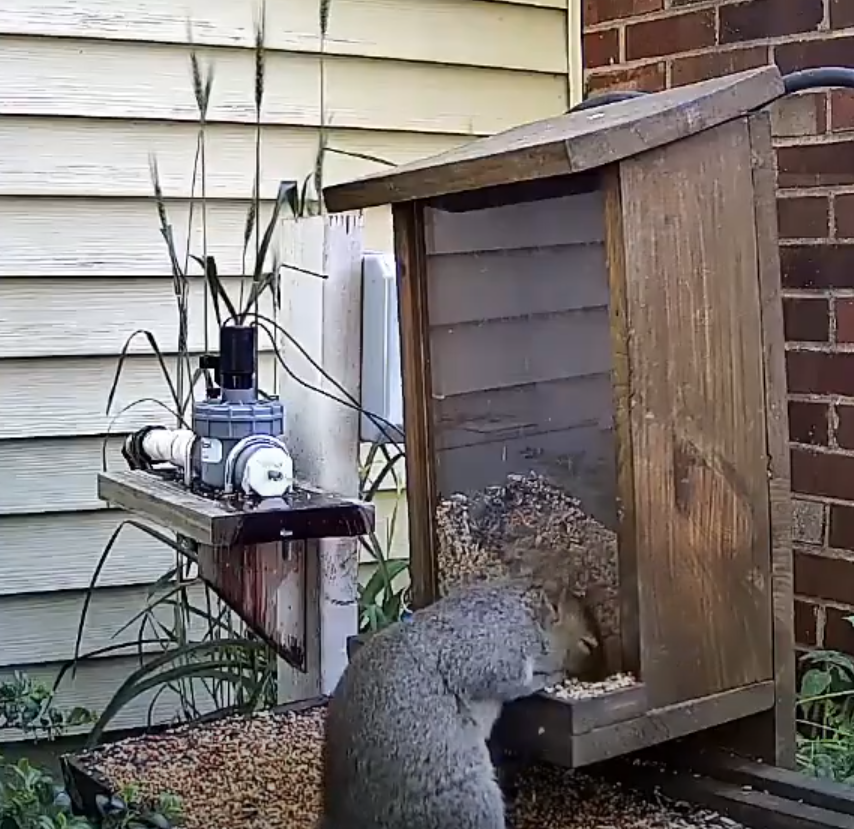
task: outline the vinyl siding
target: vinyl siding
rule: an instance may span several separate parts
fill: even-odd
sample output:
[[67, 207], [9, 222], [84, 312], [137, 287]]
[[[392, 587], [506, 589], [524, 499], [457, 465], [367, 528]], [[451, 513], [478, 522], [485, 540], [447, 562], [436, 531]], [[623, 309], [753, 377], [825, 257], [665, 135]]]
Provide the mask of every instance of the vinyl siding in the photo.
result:
[[[192, 18], [195, 41], [216, 68], [207, 134], [208, 243], [230, 285], [237, 289], [242, 255], [242, 230], [254, 175], [252, 32], [255, 3], [244, 0], [87, 0], [8, 0], [0, 5], [0, 411], [0, 630], [0, 672], [21, 668], [48, 679], [71, 654], [82, 598], [103, 545], [124, 515], [96, 500], [95, 475], [100, 467], [103, 437], [169, 417], [154, 404], [143, 404], [114, 421], [103, 410], [124, 338], [136, 328], [150, 328], [167, 353], [177, 348], [169, 266], [150, 197], [149, 154], [155, 152], [180, 251], [185, 243], [197, 125], [189, 71], [186, 20]], [[324, 45], [325, 111], [329, 147], [401, 163], [447, 150], [471, 138], [562, 111], [569, 100], [568, 80], [578, 45], [568, 32], [567, 0], [332, 0], [329, 32]], [[303, 179], [313, 168], [319, 136], [321, 60], [317, 0], [268, 0], [268, 55], [260, 189], [267, 211], [281, 179]], [[124, 532], [96, 590], [84, 645], [98, 648], [141, 606], [150, 584], [172, 564], [173, 553], [132, 528]], [[100, 708], [135, 663], [134, 658], [104, 658], [84, 668], [62, 692], [62, 702]], [[115, 409], [140, 398], [166, 398], [157, 362], [141, 341], [130, 349]], [[377, 163], [330, 152], [324, 174], [328, 184], [377, 170]], [[391, 249], [390, 215], [381, 208], [366, 214], [366, 248]], [[200, 352], [205, 343], [201, 288], [191, 289], [190, 348]], [[382, 539], [398, 493], [386, 488], [377, 496], [379, 534]], [[399, 508], [392, 556], [406, 556], [405, 500]], [[147, 719], [148, 703], [144, 700], [125, 711], [116, 726], [140, 725]], [[119, 436], [106, 442], [110, 465], [120, 465]], [[168, 719], [174, 701], [163, 695], [154, 715]], [[273, 358], [265, 354], [261, 374], [270, 378]]]

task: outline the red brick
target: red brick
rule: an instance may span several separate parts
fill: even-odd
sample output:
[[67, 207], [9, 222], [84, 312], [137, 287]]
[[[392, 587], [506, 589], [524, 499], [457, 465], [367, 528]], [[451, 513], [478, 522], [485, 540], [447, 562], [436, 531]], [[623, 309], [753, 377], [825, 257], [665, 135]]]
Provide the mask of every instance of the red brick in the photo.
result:
[[779, 148], [777, 152], [778, 166], [778, 187], [805, 187], [850, 184], [854, 183], [854, 140]]
[[835, 197], [834, 206], [835, 206], [836, 230], [835, 235], [839, 238], [854, 238], [854, 194], [840, 194]]
[[666, 82], [665, 73], [665, 66], [663, 62], [610, 72], [599, 72], [590, 74], [586, 80], [587, 93], [592, 93], [615, 89], [629, 89], [653, 92], [663, 90]]
[[829, 543], [831, 547], [849, 550], [854, 550], [854, 507], [832, 504], [830, 508], [829, 531]]
[[660, 10], [663, 8], [663, 0], [585, 0], [583, 15], [583, 22], [585, 26]]
[[802, 69], [829, 66], [854, 66], [854, 37], [840, 37], [826, 40], [811, 40], [807, 41], [799, 40], [776, 46], [774, 50], [775, 60], [781, 71], [785, 73]]
[[823, 20], [824, 12], [822, 0], [751, 0], [745, 2], [720, 7], [720, 43], [730, 43], [814, 31], [818, 29]]
[[783, 302], [785, 339], [789, 341], [812, 342], [829, 342], [830, 320], [829, 302], [824, 298], [817, 298], [785, 298]]
[[717, 51], [684, 58], [678, 58], [672, 63], [671, 80], [673, 86], [680, 86], [730, 74], [762, 66], [768, 63], [768, 47], [756, 46], [731, 50], [723, 52]]
[[832, 29], [841, 29], [854, 26], [854, 4], [849, 0], [830, 0], [830, 23]]
[[841, 132], [854, 130], [854, 91], [845, 89], [847, 90], [833, 90], [830, 92], [831, 112], [831, 131], [836, 132]]
[[796, 594], [846, 604], [854, 604], [854, 563], [844, 559], [798, 551], [794, 554], [794, 587]]
[[620, 58], [619, 51], [619, 29], [607, 29], [602, 31], [585, 34], [583, 38], [583, 54], [584, 66], [592, 68], [611, 65], [619, 62]]
[[[817, 452], [792, 446], [791, 453], [791, 474], [793, 491], [803, 494], [837, 498], [841, 500], [854, 500], [854, 457], [830, 452]], [[854, 579], [852, 579], [851, 590], [854, 603]]]
[[836, 415], [837, 415], [835, 432], [838, 445], [843, 448], [848, 449], [854, 449], [854, 406], [838, 405], [836, 408]]
[[783, 284], [787, 287], [800, 289], [849, 288], [854, 287], [854, 245], [840, 244], [829, 244], [825, 245], [804, 245], [784, 246], [780, 248], [780, 258]]
[[[854, 626], [845, 618], [854, 615], [854, 609], [845, 611], [827, 606], [826, 611], [823, 647], [830, 650], [839, 651], [850, 654], [854, 654]], [[851, 571], [847, 577], [854, 578], [854, 564], [849, 564]]]
[[824, 196], [779, 199], [777, 203], [778, 209], [778, 230], [780, 238], [824, 238], [829, 236], [829, 200]]
[[806, 646], [813, 646], [817, 644], [817, 606], [803, 601], [795, 600], [794, 605], [794, 619], [795, 637], [796, 643]]
[[713, 8], [701, 11], [687, 13], [626, 26], [626, 58], [630, 60], [658, 57], [715, 45], [715, 20]]
[[791, 401], [788, 405], [790, 439], [796, 443], [818, 445], [828, 445], [828, 405], [823, 403]]
[[845, 396], [854, 396], [854, 353], [835, 353], [812, 351], [788, 351], [786, 357], [788, 388], [791, 393], [818, 394], [837, 394]]
[[849, 343], [854, 342], [854, 300], [848, 299], [840, 299], [836, 301], [835, 311], [836, 313], [836, 341], [842, 343]]

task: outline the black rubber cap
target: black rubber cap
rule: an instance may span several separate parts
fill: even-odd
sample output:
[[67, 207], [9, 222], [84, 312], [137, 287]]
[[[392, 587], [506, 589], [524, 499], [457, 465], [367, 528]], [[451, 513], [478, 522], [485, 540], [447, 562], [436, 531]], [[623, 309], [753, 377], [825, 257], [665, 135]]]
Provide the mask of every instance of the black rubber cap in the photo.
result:
[[224, 389], [248, 389], [253, 387], [256, 367], [255, 359], [256, 353], [257, 329], [252, 326], [225, 325], [220, 330], [220, 350], [219, 369], [221, 384]]

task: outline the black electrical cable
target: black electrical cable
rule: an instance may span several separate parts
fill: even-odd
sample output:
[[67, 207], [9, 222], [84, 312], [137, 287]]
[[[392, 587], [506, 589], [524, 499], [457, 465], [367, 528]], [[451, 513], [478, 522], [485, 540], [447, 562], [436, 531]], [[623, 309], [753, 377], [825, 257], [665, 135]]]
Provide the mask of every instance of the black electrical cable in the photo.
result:
[[[384, 422], [403, 436], [402, 430], [380, 416], [366, 410], [356, 402], [340, 398], [321, 388], [310, 383], [296, 374], [287, 363], [279, 348], [273, 331], [263, 322], [254, 322], [255, 327], [264, 332], [270, 340], [272, 349], [277, 359], [284, 370], [293, 380], [306, 389], [329, 399], [345, 407], [363, 414], [373, 421], [378, 430], [389, 443], [396, 444], [400, 442], [400, 438], [395, 439], [383, 425]], [[267, 318], [267, 322], [274, 326], [274, 330], [287, 334], [273, 321]], [[301, 350], [301, 346], [294, 340], [291, 341]], [[265, 320], [264, 315], [259, 315], [258, 320]], [[328, 375], [320, 369], [322, 373], [329, 379]], [[346, 396], [354, 399], [345, 391]], [[334, 383], [337, 381], [329, 380]], [[313, 362], [309, 356], [308, 359]]]
[[[294, 380], [310, 390], [315, 391], [330, 399], [356, 411], [368, 418], [377, 428], [380, 433], [391, 443], [397, 443], [405, 439], [405, 434], [402, 428], [392, 423], [381, 416], [362, 407], [360, 403], [344, 386], [328, 373], [288, 331], [277, 322], [269, 317], [255, 312], [252, 320], [260, 320], [271, 326], [289, 341], [316, 370], [329, 382], [342, 393], [346, 400], [341, 399], [325, 391], [313, 386], [295, 375], [286, 364], [280, 353], [276, 351], [279, 360], [285, 370]], [[398, 439], [392, 438], [385, 426], [400, 435]], [[222, 323], [225, 325], [234, 320], [234, 317], [229, 317]], [[270, 336], [269, 329], [266, 333]]]
[[837, 87], [854, 89], [854, 68], [846, 67], [822, 67], [792, 72], [782, 76], [786, 94], [791, 94], [809, 89]]
[[618, 90], [603, 93], [587, 98], [568, 110], [569, 113], [574, 113], [613, 103], [617, 103], [645, 96], [650, 93], [636, 90]]
[[330, 375], [284, 327], [276, 321], [264, 315], [256, 313], [255, 319], [260, 320], [271, 326], [291, 343], [313, 367], [325, 377], [335, 388], [339, 390], [346, 400], [342, 400], [325, 392], [326, 396], [366, 416], [389, 441], [393, 443], [397, 442], [389, 436], [385, 426], [396, 432], [400, 435], [400, 439], [404, 438], [403, 430], [383, 417], [362, 407], [360, 403], [343, 385]]
[[[819, 67], [796, 71], [783, 75], [784, 95], [820, 88], [847, 88], [854, 89], [854, 67]], [[647, 96], [650, 93], [638, 90], [616, 90], [591, 96], [567, 111], [571, 113], [583, 111], [601, 106]]]

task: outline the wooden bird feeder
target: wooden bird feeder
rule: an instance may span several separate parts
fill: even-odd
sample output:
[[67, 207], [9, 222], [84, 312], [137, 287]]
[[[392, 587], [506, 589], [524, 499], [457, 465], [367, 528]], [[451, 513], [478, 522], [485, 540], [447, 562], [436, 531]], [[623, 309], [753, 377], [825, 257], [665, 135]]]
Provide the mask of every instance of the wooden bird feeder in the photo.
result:
[[612, 580], [602, 617], [612, 620], [606, 647], [609, 671], [633, 673], [638, 685], [589, 700], [538, 696], [508, 708], [497, 732], [513, 746], [554, 762], [578, 766], [712, 729], [721, 745], [739, 735], [748, 752], [784, 766], [794, 762], [794, 667], [787, 425], [773, 150], [767, 105], [785, 93], [778, 69], [769, 67], [529, 124], [393, 170], [325, 189], [330, 212], [392, 205], [401, 320], [412, 579], [416, 605], [430, 603], [453, 581], [520, 561], [517, 550], [529, 548], [581, 583], [600, 571]]

